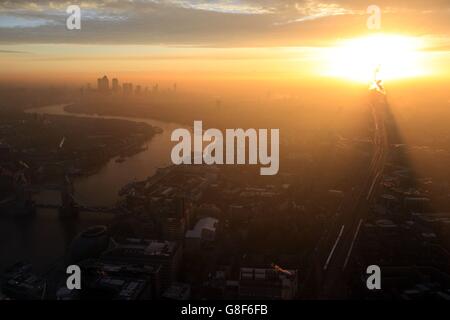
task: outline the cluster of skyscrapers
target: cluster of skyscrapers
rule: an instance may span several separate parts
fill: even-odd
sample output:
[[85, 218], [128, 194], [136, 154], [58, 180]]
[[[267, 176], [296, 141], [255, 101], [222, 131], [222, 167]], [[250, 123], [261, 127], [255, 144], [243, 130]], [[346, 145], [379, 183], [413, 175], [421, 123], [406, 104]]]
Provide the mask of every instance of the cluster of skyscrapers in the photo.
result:
[[98, 92], [103, 93], [109, 93], [111, 92], [116, 93], [123, 92], [124, 95], [129, 95], [133, 94], [133, 92], [136, 94], [140, 94], [142, 90], [140, 85], [135, 86], [134, 91], [133, 90], [133, 84], [131, 83], [123, 83], [122, 86], [119, 84], [119, 80], [117, 78], [113, 78], [111, 82], [111, 86], [110, 87], [110, 82], [107, 76], [106, 75], [101, 78], [97, 78], [97, 88]]
[[[132, 94], [139, 95], [143, 93], [147, 94], [150, 92], [149, 87], [142, 88], [142, 85], [134, 85], [130, 82], [125, 82], [121, 85], [118, 79], [114, 78], [110, 81], [108, 77], [105, 75], [102, 77], [97, 79], [97, 92], [105, 94], [112, 93], [123, 93], [123, 95], [134, 95]], [[159, 90], [159, 86], [160, 85], [156, 84], [152, 86], [151, 91], [153, 93], [157, 93]], [[168, 91], [176, 92], [177, 88], [177, 84], [174, 84], [172, 89]], [[88, 91], [90, 88], [90, 84], [87, 87]]]

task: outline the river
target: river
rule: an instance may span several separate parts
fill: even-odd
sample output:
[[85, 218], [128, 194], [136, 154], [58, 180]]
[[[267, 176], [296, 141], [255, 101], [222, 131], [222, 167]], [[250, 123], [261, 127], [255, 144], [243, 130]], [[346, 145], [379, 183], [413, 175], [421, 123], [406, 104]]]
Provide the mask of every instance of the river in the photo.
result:
[[[0, 218], [0, 270], [6, 266], [19, 260], [25, 260], [30, 261], [38, 272], [42, 272], [64, 255], [67, 246], [76, 234], [87, 227], [97, 224], [107, 224], [112, 218], [110, 214], [80, 212], [79, 218], [74, 221], [65, 221], [60, 219], [56, 210], [44, 209], [38, 211], [34, 217], [22, 219]], [[170, 164], [170, 153], [172, 145], [170, 137], [172, 131], [183, 126], [175, 123], [164, 122], [151, 119], [90, 115], [69, 113], [64, 110], [65, 104], [61, 104], [26, 110], [29, 113], [33, 113], [82, 117], [114, 119], [119, 119], [142, 122], [161, 128], [163, 132], [152, 137], [146, 150], [129, 157], [123, 163], [115, 162], [116, 158], [111, 159], [97, 172], [90, 176], [77, 178], [74, 182], [75, 194], [76, 199], [84, 205], [103, 206], [113, 205], [118, 200], [118, 190], [129, 182], [142, 180], [154, 174], [157, 168], [166, 166]], [[36, 196], [38, 200], [47, 203], [60, 203], [58, 191], [45, 190], [41, 192]]]

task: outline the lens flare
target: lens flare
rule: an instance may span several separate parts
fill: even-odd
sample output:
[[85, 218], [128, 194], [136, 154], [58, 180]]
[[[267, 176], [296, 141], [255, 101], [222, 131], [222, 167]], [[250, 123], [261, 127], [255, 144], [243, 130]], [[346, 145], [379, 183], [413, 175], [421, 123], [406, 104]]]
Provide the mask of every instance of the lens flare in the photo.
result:
[[397, 35], [376, 34], [367, 37], [344, 40], [337, 43], [336, 46], [329, 49], [324, 53], [325, 66], [322, 72], [323, 75], [368, 83], [372, 81], [374, 76], [374, 70], [377, 70], [377, 78], [385, 80], [397, 79], [421, 76], [427, 73], [424, 67], [423, 60], [423, 55], [420, 50], [422, 46], [422, 42], [419, 38]]

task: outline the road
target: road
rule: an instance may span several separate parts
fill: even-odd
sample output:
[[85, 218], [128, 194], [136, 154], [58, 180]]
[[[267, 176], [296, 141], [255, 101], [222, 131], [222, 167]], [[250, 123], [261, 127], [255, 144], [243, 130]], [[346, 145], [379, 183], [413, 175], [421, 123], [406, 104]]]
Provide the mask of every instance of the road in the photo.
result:
[[302, 297], [316, 299], [345, 299], [347, 295], [347, 283], [346, 270], [352, 258], [353, 251], [366, 216], [370, 210], [370, 206], [381, 180], [385, 164], [388, 147], [388, 142], [385, 124], [385, 113], [387, 106], [385, 96], [380, 93], [372, 92], [371, 109], [374, 124], [373, 147], [372, 157], [369, 168], [361, 177], [360, 182], [352, 191], [346, 194], [334, 218], [330, 221], [328, 229], [319, 241], [313, 253], [312, 265], [305, 282]]

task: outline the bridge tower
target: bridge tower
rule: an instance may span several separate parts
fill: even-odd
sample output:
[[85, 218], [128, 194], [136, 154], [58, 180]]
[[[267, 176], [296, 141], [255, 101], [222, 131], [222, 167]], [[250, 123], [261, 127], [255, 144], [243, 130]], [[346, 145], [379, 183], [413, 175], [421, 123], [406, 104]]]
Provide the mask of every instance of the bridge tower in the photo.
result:
[[69, 176], [65, 175], [62, 186], [61, 191], [61, 205], [60, 210], [59, 212], [61, 217], [67, 218], [71, 217], [75, 217], [78, 215], [79, 211], [76, 205], [75, 201], [73, 197], [74, 190], [73, 183]]
[[20, 171], [14, 175], [14, 185], [13, 183], [14, 188], [16, 201], [15, 202], [14, 213], [17, 215], [30, 215], [35, 213], [35, 204], [32, 198], [32, 194], [29, 186], [29, 182], [25, 175], [24, 171]]

